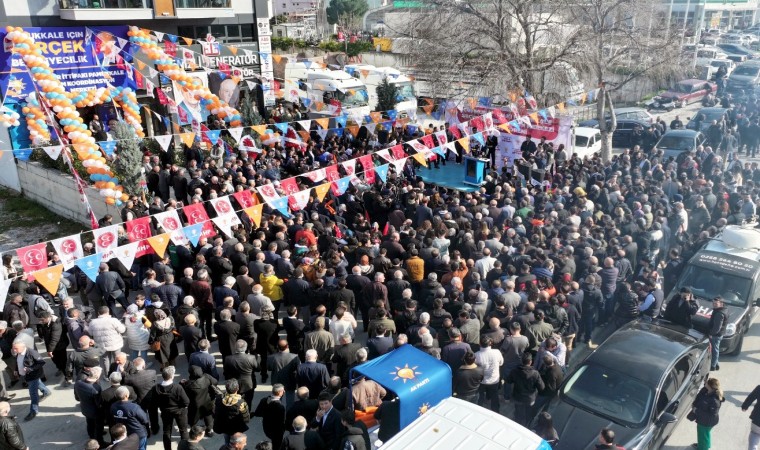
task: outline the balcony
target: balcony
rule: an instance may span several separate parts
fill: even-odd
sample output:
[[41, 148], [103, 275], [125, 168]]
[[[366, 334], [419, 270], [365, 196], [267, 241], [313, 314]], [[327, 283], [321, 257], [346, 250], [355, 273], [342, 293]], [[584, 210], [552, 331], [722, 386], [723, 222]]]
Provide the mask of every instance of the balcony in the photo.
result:
[[145, 4], [146, 0], [59, 0], [60, 13], [60, 17], [65, 20], [80, 21], [119, 21], [123, 22], [133, 20], [148, 20], [153, 19], [153, 10]]
[[181, 19], [189, 19], [226, 18], [235, 18], [235, 13], [230, 0], [176, 0], [175, 5], [176, 18]]

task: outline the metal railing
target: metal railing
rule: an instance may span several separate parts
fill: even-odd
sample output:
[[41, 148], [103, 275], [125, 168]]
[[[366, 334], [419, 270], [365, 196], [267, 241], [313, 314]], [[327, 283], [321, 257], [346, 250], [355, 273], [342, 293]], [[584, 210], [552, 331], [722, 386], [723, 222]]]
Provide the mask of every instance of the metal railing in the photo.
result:
[[175, 0], [175, 4], [176, 8], [231, 8], [231, 0]]
[[145, 0], [59, 0], [59, 7], [62, 9], [116, 9], [139, 8], [147, 8]]

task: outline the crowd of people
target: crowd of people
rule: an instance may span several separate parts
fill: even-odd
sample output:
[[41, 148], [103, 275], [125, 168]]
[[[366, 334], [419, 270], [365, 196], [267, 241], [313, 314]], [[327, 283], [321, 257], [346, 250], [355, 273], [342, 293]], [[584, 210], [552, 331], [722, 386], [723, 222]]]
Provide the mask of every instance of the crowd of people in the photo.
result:
[[[244, 214], [228, 236], [220, 232], [201, 238], [197, 245], [171, 245], [164, 256], [145, 255], [126, 268], [115, 258], [102, 263], [94, 282], [75, 267], [65, 273], [61, 288], [54, 297], [16, 270], [10, 257], [3, 257], [2, 276], [13, 281], [0, 323], [0, 347], [11, 387], [20, 382], [30, 390], [30, 408], [25, 420], [34, 420], [48, 395], [45, 351], [62, 383], [72, 389], [86, 420], [87, 449], [145, 449], [149, 438], [161, 434], [164, 450], [171, 450], [174, 425], [180, 433], [179, 449], [203, 449], [203, 438], [222, 433], [226, 449], [245, 449], [251, 417], [261, 417], [266, 438], [256, 449], [371, 449], [366, 423], [380, 423], [378, 438], [384, 442], [398, 431], [398, 400], [371, 379], [350, 379], [351, 368], [409, 344], [451, 366], [453, 395], [502, 413], [507, 402], [510, 416], [556, 446], [558, 437], [550, 416], [540, 408], [556, 394], [577, 344], [595, 345], [595, 329], [658, 318], [667, 304], [664, 318], [688, 326], [695, 309], [686, 290], [666, 299], [690, 255], [727, 225], [754, 217], [760, 167], [740, 161], [741, 139], [733, 153], [704, 146], [673, 161], [658, 150], [637, 145], [604, 162], [597, 156], [583, 160], [543, 141], [525, 146], [520, 165], [543, 170], [551, 188], [523, 179], [519, 170], [491, 168], [484, 184], [475, 192], [462, 192], [420, 182], [415, 173], [425, 169], [409, 157], [402, 170], [391, 169], [386, 182], [358, 183], [339, 196], [330, 191], [324, 201], [312, 197], [306, 207], [287, 216], [267, 208], [258, 226]], [[417, 125], [376, 133], [313, 135], [306, 147], [276, 145], [264, 151], [206, 158], [198, 147], [184, 148], [184, 165], [170, 153], [144, 156], [149, 201], [134, 195], [120, 212], [124, 222], [255, 187], [297, 176], [300, 190], [316, 183], [303, 175], [319, 167], [370, 154], [381, 147], [448, 130]], [[694, 405], [700, 450], [707, 450], [723, 397], [717, 379], [710, 378]], [[0, 401], [0, 448], [25, 449], [22, 427], [11, 416], [4, 379]], [[757, 101], [748, 99], [735, 107], [725, 128], [733, 137], [746, 117], [757, 115]], [[717, 313], [708, 335], [717, 349], [727, 321]], [[602, 429], [597, 448], [620, 448], [611, 429]], [[271, 395], [254, 404], [254, 390], [263, 383], [271, 383]], [[760, 443], [760, 413], [754, 408], [751, 442]], [[481, 151], [495, 160], [496, 146], [491, 138]], [[187, 373], [177, 374], [177, 361], [185, 359]], [[712, 370], [719, 370], [719, 354], [713, 351]], [[744, 404], [746, 410], [760, 394], [755, 391]], [[85, 243], [85, 254], [96, 252], [93, 243]], [[105, 216], [100, 225], [111, 225], [113, 217]], [[123, 229], [119, 244], [129, 242]], [[450, 164], [460, 157], [449, 151]], [[210, 218], [217, 213], [205, 202]], [[53, 253], [50, 264], [61, 263]]]

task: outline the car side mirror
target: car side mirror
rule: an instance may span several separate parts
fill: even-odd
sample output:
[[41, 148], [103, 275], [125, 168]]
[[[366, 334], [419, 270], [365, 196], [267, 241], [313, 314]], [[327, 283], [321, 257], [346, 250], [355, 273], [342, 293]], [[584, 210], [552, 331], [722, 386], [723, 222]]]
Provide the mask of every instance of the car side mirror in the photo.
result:
[[675, 415], [667, 412], [663, 412], [656, 422], [657, 426], [663, 426], [672, 423], [676, 423], [677, 419]]
[[760, 307], [760, 298], [759, 298], [755, 301], [755, 305], [759, 307]]

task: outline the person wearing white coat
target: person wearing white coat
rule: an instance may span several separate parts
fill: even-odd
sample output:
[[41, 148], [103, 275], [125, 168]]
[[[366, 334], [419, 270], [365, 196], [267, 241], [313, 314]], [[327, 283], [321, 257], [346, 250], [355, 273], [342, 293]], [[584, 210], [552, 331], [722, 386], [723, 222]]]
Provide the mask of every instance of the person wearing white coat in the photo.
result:
[[127, 312], [123, 318], [126, 329], [126, 334], [127, 346], [130, 351], [130, 359], [133, 360], [138, 357], [146, 358], [149, 347], [149, 340], [150, 330], [145, 323], [146, 319], [143, 312], [139, 310], [137, 304], [132, 304], [127, 307]]
[[98, 311], [98, 317], [90, 322], [90, 331], [96, 344], [105, 350], [103, 357], [104, 369], [105, 373], [115, 360], [116, 353], [121, 351], [124, 344], [123, 335], [126, 331], [126, 326], [117, 319], [111, 316], [108, 306], [102, 306]]

